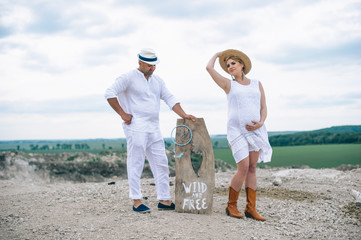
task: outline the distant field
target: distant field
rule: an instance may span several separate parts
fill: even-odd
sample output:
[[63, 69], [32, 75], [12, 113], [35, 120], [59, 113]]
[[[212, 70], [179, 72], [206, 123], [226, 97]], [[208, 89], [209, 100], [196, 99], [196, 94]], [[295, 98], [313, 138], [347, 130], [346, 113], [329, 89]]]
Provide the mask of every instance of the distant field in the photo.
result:
[[[361, 164], [361, 144], [332, 144], [328, 145], [313, 145], [299, 146], [277, 147], [273, 147], [273, 152], [272, 161], [264, 165], [272, 167], [279, 167], [302, 166], [306, 165], [312, 168], [332, 168], [337, 167], [343, 164], [349, 164], [356, 165]], [[236, 166], [230, 149], [214, 149], [215, 158], [221, 159], [235, 166]]]
[[[309, 145], [295, 146], [273, 147], [273, 152], [272, 161], [264, 165], [272, 167], [279, 167], [302, 166], [306, 165], [312, 168], [330, 168], [337, 167], [343, 164], [361, 165], [361, 144], [330, 144], [328, 145]], [[108, 150], [119, 151], [126, 151], [126, 139], [89, 139], [87, 140], [39, 140], [7, 141], [0, 141], [0, 151], [17, 150], [35, 153], [51, 153], [74, 152], [86, 152], [97, 153]], [[227, 140], [225, 136], [213, 137], [212, 141], [215, 157], [236, 166], [229, 148]], [[172, 148], [172, 143], [171, 139], [165, 139], [167, 148]]]
[[0, 151], [18, 150], [20, 151], [36, 153], [51, 153], [74, 152], [80, 152], [78, 151], [96, 153], [107, 150], [122, 151], [126, 150], [126, 139], [110, 139], [112, 140], [104, 139], [96, 139], [90, 140], [86, 139], [87, 140], [32, 140], [10, 141], [4, 141], [0, 142]]

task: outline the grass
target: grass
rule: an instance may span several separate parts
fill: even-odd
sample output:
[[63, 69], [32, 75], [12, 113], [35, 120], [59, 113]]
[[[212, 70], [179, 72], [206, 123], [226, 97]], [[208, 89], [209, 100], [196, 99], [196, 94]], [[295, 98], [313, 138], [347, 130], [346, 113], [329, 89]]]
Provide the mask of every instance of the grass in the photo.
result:
[[[308, 166], [315, 169], [326, 168], [334, 168], [344, 164], [359, 165], [361, 164], [361, 144], [331, 144], [329, 145], [313, 145], [297, 146], [277, 147], [273, 147], [273, 154], [271, 162], [263, 165], [273, 167]], [[221, 159], [235, 166], [236, 165], [231, 152], [230, 149], [214, 149], [215, 158]]]
[[[0, 151], [18, 150], [30, 153], [51, 153], [74, 152], [85, 152], [98, 153], [102, 151], [110, 150], [117, 151], [126, 151], [126, 139], [114, 139], [110, 140], [104, 139], [95, 139], [93, 140], [30, 140], [8, 141], [0, 141]], [[87, 145], [89, 148], [76, 149], [75, 144], [83, 145]], [[70, 149], [62, 149], [62, 144], [70, 144], [72, 148]], [[37, 145], [39, 149], [33, 150], [31, 149], [31, 145], [35, 146]], [[41, 149], [46, 146], [50, 149]]]
[[[344, 164], [361, 165], [361, 144], [330, 144], [328, 145], [311, 145], [295, 146], [273, 147], [273, 151], [272, 162], [265, 164], [260, 164], [259, 166], [281, 167], [304, 166], [306, 165], [312, 168], [334, 168]], [[96, 139], [97, 140], [65, 141], [35, 141], [0, 141], [0, 151], [13, 150], [18, 149], [27, 153], [57, 153], [70, 152], [74, 153], [74, 157], [70, 157], [68, 161], [74, 160], [77, 152], [83, 152], [98, 153], [102, 155], [108, 154], [108, 151], [126, 152], [126, 143], [125, 139], [116, 139], [112, 140]], [[236, 167], [236, 165], [228, 145], [227, 139], [224, 137], [214, 137], [212, 141], [215, 157], [224, 161]], [[30, 150], [30, 145], [37, 145], [41, 146], [48, 145], [50, 149], [48, 150]], [[52, 149], [56, 148], [57, 144], [62, 144], [64, 143], [71, 143], [73, 148], [71, 149]], [[83, 143], [88, 145], [90, 149], [74, 149], [75, 144], [83, 144]], [[165, 139], [168, 144], [170, 139]], [[93, 159], [94, 163], [99, 159]]]

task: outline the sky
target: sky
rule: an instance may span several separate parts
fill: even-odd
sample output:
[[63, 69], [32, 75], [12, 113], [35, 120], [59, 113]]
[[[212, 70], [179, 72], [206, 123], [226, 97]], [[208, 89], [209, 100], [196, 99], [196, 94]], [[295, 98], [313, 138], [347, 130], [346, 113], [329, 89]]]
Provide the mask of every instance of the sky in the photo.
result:
[[[177, 98], [186, 112], [204, 119], [210, 135], [226, 134], [227, 110], [226, 94], [212, 80], [206, 70], [207, 63], [215, 53], [228, 49], [238, 49], [247, 54], [252, 62], [252, 68], [247, 78], [260, 80], [265, 91], [268, 111], [266, 126], [268, 131], [305, 131], [341, 125], [361, 125], [361, 0], [280, 0], [276, 1], [204, 0], [181, 1], [177, 0], [155, 1], [95, 0], [84, 1], [76, 0], [51, 1], [41, 0], [0, 0], [0, 140], [118, 138], [123, 138], [122, 120], [110, 107], [104, 97], [105, 89], [111, 85], [118, 76], [138, 67], [137, 55], [143, 47], [154, 48], [160, 60], [155, 73], [165, 81], [168, 88]], [[160, 126], [164, 137], [169, 137], [179, 117], [162, 102], [160, 116]], [[230, 78], [220, 67], [217, 60], [216, 69], [224, 76]]]

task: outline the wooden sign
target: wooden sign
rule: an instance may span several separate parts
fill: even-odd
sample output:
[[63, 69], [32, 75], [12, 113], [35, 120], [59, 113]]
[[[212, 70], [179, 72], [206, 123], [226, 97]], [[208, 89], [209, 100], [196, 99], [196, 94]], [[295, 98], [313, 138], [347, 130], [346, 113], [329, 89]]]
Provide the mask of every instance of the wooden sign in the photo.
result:
[[213, 193], [215, 182], [215, 165], [214, 156], [211, 139], [210, 138], [203, 118], [197, 118], [195, 122], [183, 119], [178, 119], [177, 122], [175, 142], [176, 179], [175, 188], [175, 211], [185, 213], [208, 214], [212, 213], [213, 197]]

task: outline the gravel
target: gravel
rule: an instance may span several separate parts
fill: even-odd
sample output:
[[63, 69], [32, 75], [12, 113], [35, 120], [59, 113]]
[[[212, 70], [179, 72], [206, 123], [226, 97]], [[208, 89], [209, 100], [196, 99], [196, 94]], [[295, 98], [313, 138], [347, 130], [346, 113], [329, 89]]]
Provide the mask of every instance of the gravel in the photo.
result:
[[[48, 183], [38, 178], [30, 179], [12, 179], [0, 180], [0, 239], [255, 239], [361, 239], [361, 204], [354, 198], [361, 190], [361, 168], [348, 171], [341, 171], [333, 169], [257, 169], [258, 178], [257, 203], [258, 212], [268, 220], [263, 223], [248, 218], [238, 219], [229, 217], [224, 213], [228, 196], [228, 187], [233, 171], [216, 173], [216, 180], [212, 215], [201, 215], [168, 211], [158, 211], [155, 186], [153, 178], [142, 178], [142, 187], [145, 204], [151, 208], [152, 212], [148, 214], [139, 214], [131, 210], [132, 203], [128, 196], [128, 184], [126, 179], [118, 178], [110, 178], [102, 182], [71, 183], [63, 181]], [[242, 189], [238, 203], [239, 210], [243, 211], [245, 204], [245, 193]], [[174, 177], [171, 177], [171, 193], [174, 200]]]

